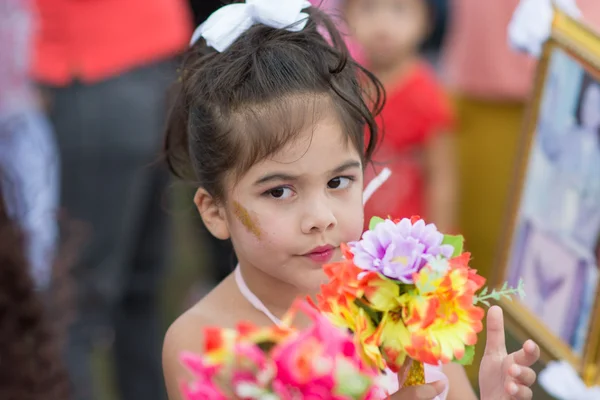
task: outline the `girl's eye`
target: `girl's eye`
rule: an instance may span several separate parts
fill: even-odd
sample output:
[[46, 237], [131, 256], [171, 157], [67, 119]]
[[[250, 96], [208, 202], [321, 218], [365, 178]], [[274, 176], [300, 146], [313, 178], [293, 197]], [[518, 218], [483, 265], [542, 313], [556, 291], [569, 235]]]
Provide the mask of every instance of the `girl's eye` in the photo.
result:
[[285, 187], [277, 187], [266, 192], [266, 194], [273, 198], [280, 199], [286, 199], [292, 196], [294, 194], [293, 193], [292, 189]]
[[350, 184], [352, 182], [353, 178], [349, 177], [338, 177], [331, 179], [328, 183], [328, 187], [331, 189], [343, 189], [347, 188]]

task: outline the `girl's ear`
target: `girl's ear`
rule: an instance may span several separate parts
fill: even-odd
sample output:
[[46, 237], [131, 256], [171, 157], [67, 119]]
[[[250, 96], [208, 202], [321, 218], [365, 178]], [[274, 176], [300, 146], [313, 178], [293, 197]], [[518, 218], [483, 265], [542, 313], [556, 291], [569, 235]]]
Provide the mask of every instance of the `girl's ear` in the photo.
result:
[[198, 188], [194, 197], [194, 202], [201, 217], [205, 225], [212, 235], [219, 239], [224, 240], [229, 239], [230, 235], [227, 222], [225, 215], [225, 211], [222, 206], [217, 203], [213, 197], [203, 188]]

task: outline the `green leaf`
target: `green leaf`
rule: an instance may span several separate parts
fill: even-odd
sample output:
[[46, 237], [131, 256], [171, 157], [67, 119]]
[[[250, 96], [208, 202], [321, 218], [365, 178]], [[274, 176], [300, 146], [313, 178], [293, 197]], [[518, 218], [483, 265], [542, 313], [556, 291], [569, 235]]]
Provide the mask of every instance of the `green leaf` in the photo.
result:
[[372, 383], [368, 377], [361, 375], [357, 374], [354, 376], [349, 376], [342, 379], [338, 380], [338, 384], [335, 390], [336, 394], [343, 396], [350, 399], [358, 399], [363, 398]]
[[444, 235], [444, 240], [443, 238], [442, 244], [445, 244], [453, 246], [454, 250], [452, 257], [456, 257], [462, 254], [463, 253], [464, 243], [464, 237], [461, 235]]
[[455, 360], [455, 362], [459, 364], [464, 366], [467, 365], [471, 365], [474, 359], [475, 353], [475, 346], [473, 345], [471, 346], [465, 346], [465, 352], [463, 356], [460, 360]]
[[380, 217], [375, 217], [372, 217], [369, 224], [369, 230], [373, 230], [379, 223], [384, 222], [384, 219]]
[[344, 358], [340, 358], [336, 360], [336, 370], [335, 372], [337, 385], [334, 390], [336, 394], [344, 396], [351, 399], [361, 399], [369, 388], [371, 381], [367, 376], [361, 374], [349, 361]]
[[482, 291], [480, 292], [479, 296], [483, 297], [484, 296], [488, 293], [488, 287], [486, 287], [488, 286], [484, 287]]
[[381, 313], [378, 312], [367, 305], [362, 301], [359, 299], [354, 299], [354, 304], [358, 307], [363, 309], [369, 318], [370, 318], [374, 325], [378, 325], [381, 321]]

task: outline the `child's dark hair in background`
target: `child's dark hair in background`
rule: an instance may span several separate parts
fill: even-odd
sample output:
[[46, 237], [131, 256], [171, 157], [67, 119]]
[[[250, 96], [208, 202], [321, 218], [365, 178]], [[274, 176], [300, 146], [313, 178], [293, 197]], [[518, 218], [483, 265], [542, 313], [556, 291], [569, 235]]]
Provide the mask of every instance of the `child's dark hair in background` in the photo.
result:
[[[367, 163], [377, 144], [377, 127], [374, 117], [381, 109], [384, 99], [383, 87], [374, 76], [351, 59], [341, 37], [331, 20], [321, 10], [311, 7], [304, 11], [309, 15], [306, 27], [298, 32], [272, 28], [259, 24], [250, 28], [225, 51], [220, 53], [209, 47], [202, 39], [189, 50], [182, 65], [179, 93], [170, 118], [165, 144], [166, 158], [173, 172], [180, 177], [192, 179], [216, 199], [223, 200], [225, 195], [224, 180], [226, 176], [238, 177], [252, 165], [279, 150], [294, 138], [301, 129], [314, 122], [314, 115], [324, 107], [333, 107], [348, 136], [349, 142], [357, 148]], [[364, 137], [365, 125], [369, 133], [367, 143]], [[324, 31], [331, 44], [324, 38]]]
[[431, 26], [430, 33], [426, 39], [422, 46], [422, 50], [427, 51], [439, 52], [443, 44], [448, 25], [449, 17], [449, 0], [425, 0], [429, 8], [429, 12], [431, 20]]
[[25, 237], [15, 222], [8, 217], [0, 187], [0, 400], [69, 400], [68, 379], [62, 365], [60, 353], [54, 330], [40, 296], [34, 289], [34, 284], [29, 273], [30, 269], [27, 259], [24, 245]]

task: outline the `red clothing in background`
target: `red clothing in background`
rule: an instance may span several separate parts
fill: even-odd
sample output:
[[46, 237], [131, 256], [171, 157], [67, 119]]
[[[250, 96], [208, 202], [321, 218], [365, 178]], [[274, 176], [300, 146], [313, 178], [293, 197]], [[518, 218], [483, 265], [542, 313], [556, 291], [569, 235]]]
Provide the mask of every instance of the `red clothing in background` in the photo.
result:
[[167, 58], [180, 52], [186, 48], [192, 33], [191, 17], [185, 0], [36, 0], [39, 17], [39, 25], [36, 37], [33, 65], [33, 77], [41, 82], [58, 86], [66, 85], [75, 78], [88, 83], [103, 79], [151, 62]]
[[365, 230], [372, 216], [401, 218], [419, 215], [426, 218], [426, 184], [424, 151], [427, 143], [434, 135], [452, 132], [454, 117], [450, 102], [431, 68], [423, 62], [414, 66], [408, 74], [402, 77], [401, 81], [387, 90], [387, 101], [378, 122], [380, 128], [383, 133], [383, 140], [374, 157], [374, 166], [367, 166], [365, 174], [365, 186], [387, 166], [392, 172], [388, 179], [373, 195], [365, 205]]

